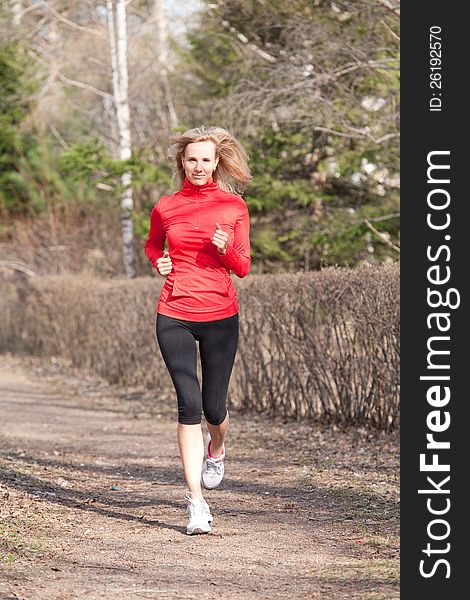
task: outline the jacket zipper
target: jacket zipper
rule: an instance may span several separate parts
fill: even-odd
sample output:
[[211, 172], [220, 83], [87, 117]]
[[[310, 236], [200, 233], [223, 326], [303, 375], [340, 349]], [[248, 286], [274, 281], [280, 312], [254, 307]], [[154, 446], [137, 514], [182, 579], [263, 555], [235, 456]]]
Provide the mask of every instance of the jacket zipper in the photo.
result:
[[196, 220], [195, 229], [199, 229], [199, 212], [200, 194], [200, 189], [196, 190]]

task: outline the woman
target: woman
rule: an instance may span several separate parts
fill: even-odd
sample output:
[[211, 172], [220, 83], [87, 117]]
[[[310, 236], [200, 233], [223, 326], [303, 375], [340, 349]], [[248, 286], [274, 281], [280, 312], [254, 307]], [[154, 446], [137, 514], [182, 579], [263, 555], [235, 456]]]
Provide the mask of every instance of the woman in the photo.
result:
[[[187, 487], [189, 522], [187, 526], [187, 534], [208, 533], [213, 519], [201, 489], [215, 489], [224, 476], [225, 443], [230, 422], [225, 402], [238, 343], [239, 327], [237, 298], [230, 271], [242, 279], [250, 271], [250, 220], [246, 204], [240, 195], [251, 179], [246, 152], [238, 141], [226, 130], [218, 127], [199, 127], [172, 138], [173, 170], [181, 189], [170, 196], [163, 196], [153, 208], [150, 218], [150, 231], [144, 248], [149, 261], [166, 280], [159, 297], [156, 321], [156, 338], [176, 391], [178, 408], [177, 439]], [[202, 390], [198, 382], [196, 341], [198, 341], [202, 372]], [[203, 413], [209, 432], [204, 443], [201, 427]], [[169, 248], [165, 252], [165, 239]]]

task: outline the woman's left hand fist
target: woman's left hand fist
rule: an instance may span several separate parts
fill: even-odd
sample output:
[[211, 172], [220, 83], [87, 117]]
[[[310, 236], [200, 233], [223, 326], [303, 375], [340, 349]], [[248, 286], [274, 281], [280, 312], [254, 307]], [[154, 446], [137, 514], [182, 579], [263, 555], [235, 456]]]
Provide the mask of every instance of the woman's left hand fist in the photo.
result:
[[226, 246], [228, 238], [228, 233], [222, 230], [219, 224], [216, 221], [216, 230], [211, 240], [217, 247], [217, 251], [221, 254], [225, 254], [226, 250]]

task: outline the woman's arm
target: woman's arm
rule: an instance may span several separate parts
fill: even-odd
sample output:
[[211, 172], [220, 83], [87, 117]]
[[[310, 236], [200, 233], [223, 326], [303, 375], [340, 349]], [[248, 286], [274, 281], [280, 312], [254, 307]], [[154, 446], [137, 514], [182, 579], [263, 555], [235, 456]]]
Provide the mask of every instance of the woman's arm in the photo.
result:
[[163, 257], [165, 245], [166, 235], [164, 230], [160, 211], [158, 202], [153, 208], [150, 217], [150, 226], [148, 236], [145, 245], [145, 252], [148, 259], [155, 268], [157, 268], [156, 262], [159, 258]]
[[251, 260], [250, 251], [250, 219], [247, 205], [243, 201], [243, 204], [238, 212], [234, 230], [233, 243], [227, 242], [226, 247], [226, 252], [222, 255], [219, 251], [219, 257], [222, 263], [238, 277], [243, 278], [249, 273]]

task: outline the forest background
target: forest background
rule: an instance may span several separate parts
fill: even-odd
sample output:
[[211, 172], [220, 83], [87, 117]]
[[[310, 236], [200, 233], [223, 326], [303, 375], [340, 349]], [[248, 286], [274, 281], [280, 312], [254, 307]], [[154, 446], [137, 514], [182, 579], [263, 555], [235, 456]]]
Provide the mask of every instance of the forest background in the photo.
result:
[[[0, 4], [0, 414], [0, 576], [9, 597], [86, 598], [156, 597], [181, 598], [335, 598], [399, 598], [399, 261], [399, 2], [395, 0], [216, 0], [199, 2], [184, 0], [2, 0]], [[157, 276], [144, 253], [150, 213], [160, 197], [176, 191], [168, 158], [168, 136], [202, 124], [226, 127], [239, 138], [249, 153], [253, 180], [244, 195], [251, 216], [251, 271], [245, 279], [234, 278], [241, 315], [239, 346], [227, 397], [231, 415], [229, 470], [214, 498], [215, 534], [188, 543], [182, 519], [182, 473], [176, 473], [175, 391], [155, 339], [155, 307], [164, 277]]]
[[161, 0], [105, 1], [4, 2], [0, 24], [0, 230], [0, 249], [4, 260], [42, 274], [86, 271], [106, 277], [145, 275], [153, 271], [143, 252], [151, 209], [161, 196], [175, 191], [167, 155], [169, 134], [202, 124], [224, 126], [240, 138], [249, 152], [253, 181], [244, 196], [251, 213], [253, 272], [309, 271], [332, 265], [355, 266], [364, 263], [393, 263], [399, 258], [399, 15], [399, 8], [389, 0], [317, 1], [241, 0], [175, 3]]

